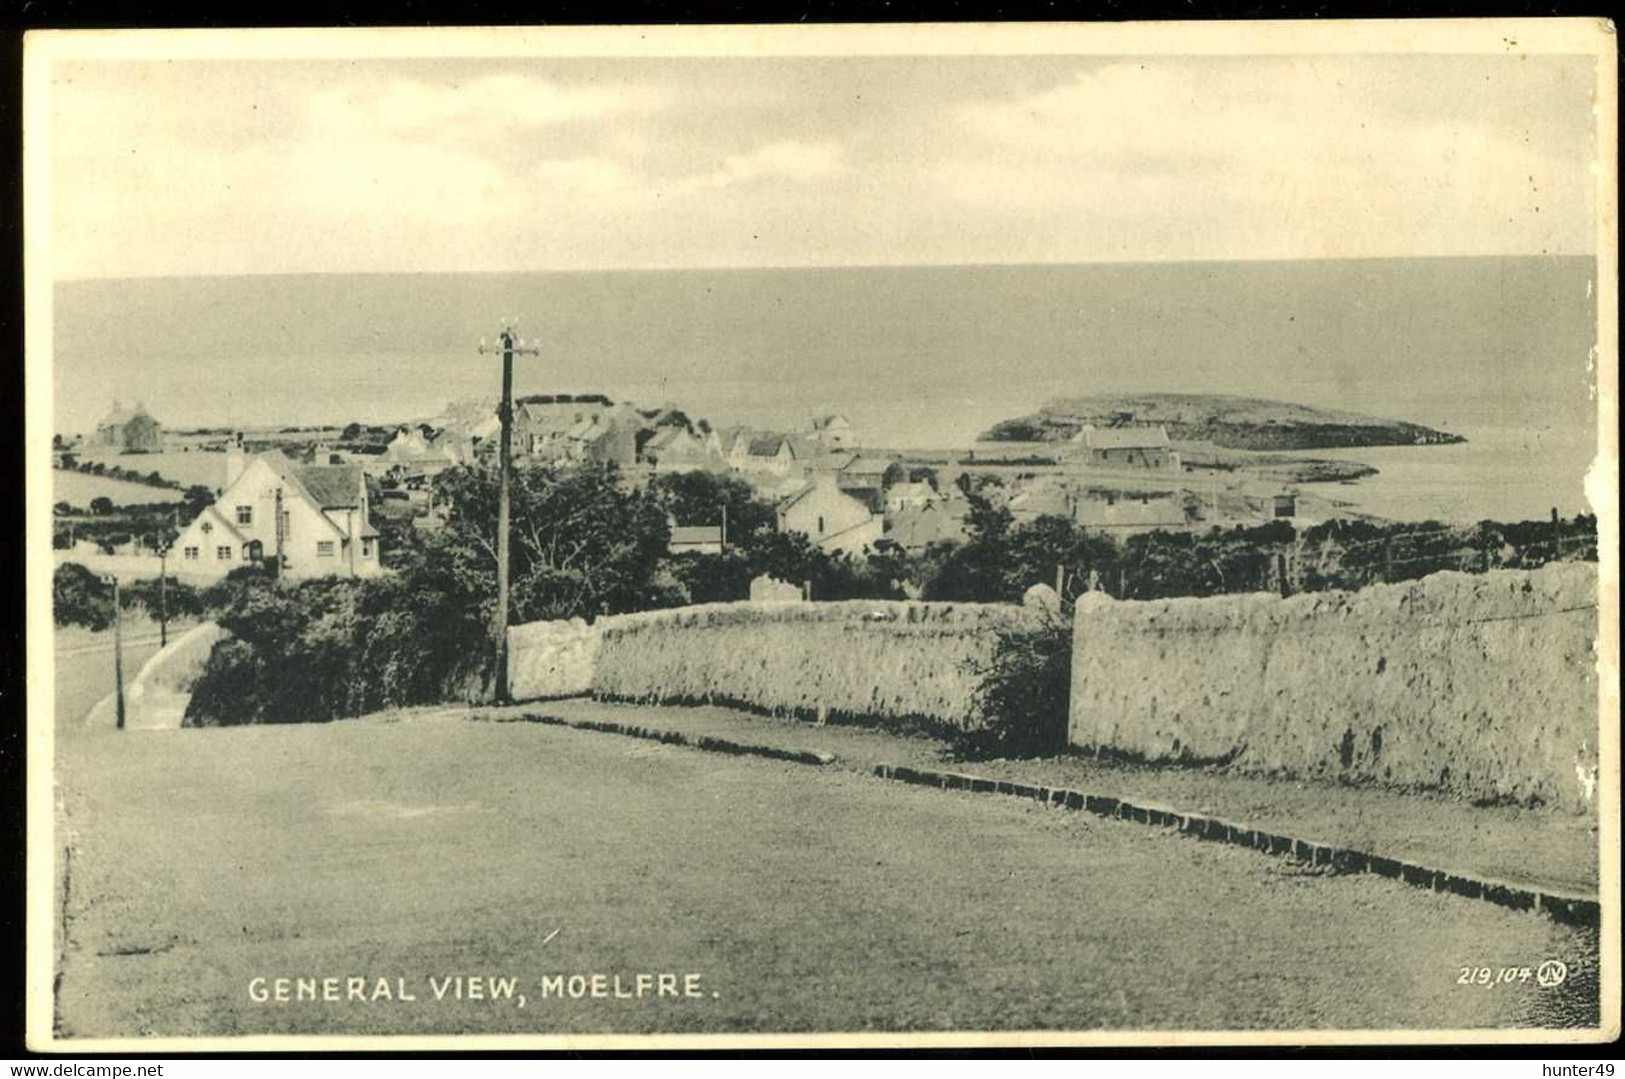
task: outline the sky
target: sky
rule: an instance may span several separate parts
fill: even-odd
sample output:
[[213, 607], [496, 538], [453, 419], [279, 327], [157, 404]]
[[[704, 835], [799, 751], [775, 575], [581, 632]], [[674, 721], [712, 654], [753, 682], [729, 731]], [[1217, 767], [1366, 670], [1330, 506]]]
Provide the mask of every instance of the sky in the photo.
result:
[[1593, 253], [1596, 239], [1594, 64], [1589, 56], [1366, 55], [1245, 57], [873, 57], [65, 61], [52, 65], [50, 167], [53, 274], [58, 279], [259, 273], [580, 270], [625, 268], [886, 265]]

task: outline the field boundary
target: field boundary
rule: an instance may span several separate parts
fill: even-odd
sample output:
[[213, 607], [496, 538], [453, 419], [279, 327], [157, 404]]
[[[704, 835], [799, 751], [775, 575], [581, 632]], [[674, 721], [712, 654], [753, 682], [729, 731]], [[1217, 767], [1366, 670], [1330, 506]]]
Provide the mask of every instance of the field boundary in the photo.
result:
[[1329, 843], [1277, 833], [1209, 815], [1182, 811], [1151, 803], [1137, 803], [1117, 797], [1062, 788], [881, 763], [872, 768], [876, 778], [927, 787], [1028, 798], [1053, 807], [1090, 812], [1098, 816], [1175, 829], [1194, 838], [1249, 848], [1263, 853], [1325, 867], [1338, 874], [1371, 873], [1428, 890], [1490, 902], [1509, 909], [1537, 912], [1563, 924], [1596, 929], [1600, 923], [1600, 904], [1595, 895], [1573, 895], [1518, 885], [1452, 870], [1440, 869]]

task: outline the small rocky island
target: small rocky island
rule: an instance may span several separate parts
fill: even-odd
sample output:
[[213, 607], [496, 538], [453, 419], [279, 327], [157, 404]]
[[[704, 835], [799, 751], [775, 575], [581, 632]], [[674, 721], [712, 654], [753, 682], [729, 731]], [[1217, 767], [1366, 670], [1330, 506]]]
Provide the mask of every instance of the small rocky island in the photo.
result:
[[1466, 442], [1462, 436], [1408, 422], [1263, 399], [1221, 395], [1154, 393], [1130, 395], [1096, 395], [1053, 399], [1034, 414], [1002, 421], [981, 436], [982, 441], [1057, 442], [1073, 438], [1085, 425], [1106, 426], [1127, 424], [1163, 426], [1174, 443], [1202, 443], [1221, 449], [1256, 451], [1295, 451], [1351, 447], [1433, 445]]

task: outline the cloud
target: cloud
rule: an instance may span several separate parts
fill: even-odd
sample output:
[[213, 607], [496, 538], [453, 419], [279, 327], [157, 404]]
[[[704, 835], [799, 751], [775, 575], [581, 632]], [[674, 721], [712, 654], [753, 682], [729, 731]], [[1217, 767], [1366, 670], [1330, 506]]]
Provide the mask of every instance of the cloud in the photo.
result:
[[572, 85], [516, 74], [492, 74], [460, 84], [433, 84], [417, 80], [396, 80], [384, 92], [361, 102], [384, 126], [397, 131], [419, 131], [457, 122], [527, 128], [544, 127], [578, 121], [605, 119], [618, 114], [653, 111], [665, 104], [661, 95], [641, 86], [626, 84], [596, 84]]
[[834, 179], [848, 171], [842, 148], [832, 142], [803, 142], [792, 140], [780, 140], [763, 145], [747, 153], [726, 156], [715, 171], [687, 177], [674, 186], [680, 191], [722, 188], [756, 183], [767, 180], [786, 180], [799, 184], [811, 184]]
[[954, 113], [961, 146], [934, 171], [935, 190], [975, 212], [1002, 213], [1033, 220], [1092, 212], [1094, 219], [1070, 222], [1071, 231], [1182, 221], [1185, 247], [1165, 254], [1189, 257], [1233, 256], [1239, 252], [1207, 243], [1222, 236], [1226, 245], [1255, 235], [1249, 255], [1287, 257], [1404, 253], [1575, 252], [1589, 250], [1592, 212], [1581, 159], [1572, 152], [1556, 156], [1495, 115], [1428, 114], [1425, 107], [1392, 108], [1378, 77], [1350, 77], [1345, 64], [1324, 69], [1312, 58], [1205, 70], [1188, 65], [1114, 63], [1019, 97], [968, 102]]

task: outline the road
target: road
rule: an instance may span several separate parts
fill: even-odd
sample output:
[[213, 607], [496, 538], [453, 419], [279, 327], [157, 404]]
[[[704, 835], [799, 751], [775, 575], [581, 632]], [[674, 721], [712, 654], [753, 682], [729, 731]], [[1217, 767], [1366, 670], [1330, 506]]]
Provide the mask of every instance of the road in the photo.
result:
[[[56, 726], [59, 731], [81, 728], [94, 705], [115, 688], [113, 635], [109, 632], [87, 642], [80, 642], [56, 649], [55, 698]], [[143, 663], [158, 651], [158, 636], [144, 635], [127, 637], [124, 643], [124, 672], [126, 680], [133, 679]]]
[[[893, 785], [856, 772], [712, 754], [607, 735], [531, 725], [429, 720], [118, 734], [83, 731], [58, 743], [69, 861], [58, 1019], [63, 1034], [468, 1033], [1403, 1028], [1467, 1028], [1551, 1021], [1586, 1003], [1528, 982], [1484, 988], [1458, 985], [1463, 966], [1523, 967], [1557, 957], [1578, 971], [1595, 962], [1595, 939], [1537, 918], [1368, 876], [1325, 876], [1256, 853], [1007, 798]], [[454, 976], [515, 979], [503, 1000], [435, 999], [432, 986]], [[339, 1000], [254, 1000], [278, 978], [334, 981]], [[648, 974], [655, 996], [593, 998], [591, 976], [631, 994]], [[661, 973], [681, 976], [697, 995], [659, 996]], [[366, 1000], [346, 999], [352, 978], [364, 979]], [[567, 995], [575, 974], [586, 995]]]

